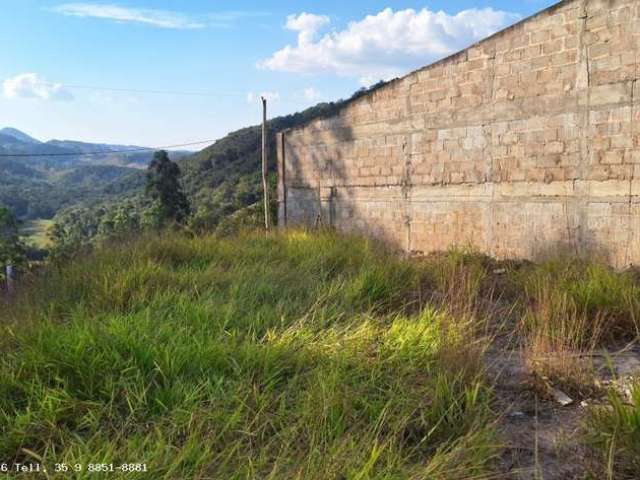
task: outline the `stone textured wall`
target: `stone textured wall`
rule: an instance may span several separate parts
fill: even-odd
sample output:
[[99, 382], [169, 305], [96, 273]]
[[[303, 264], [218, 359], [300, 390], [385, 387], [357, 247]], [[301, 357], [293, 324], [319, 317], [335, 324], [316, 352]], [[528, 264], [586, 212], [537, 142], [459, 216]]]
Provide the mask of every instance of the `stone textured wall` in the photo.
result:
[[279, 134], [279, 199], [281, 224], [321, 223], [345, 230], [374, 235], [407, 251], [427, 252], [459, 245], [469, 245], [495, 256], [536, 258], [559, 249], [602, 253], [616, 267], [640, 262], [640, 104], [639, 64], [640, 50], [640, 0], [572, 0], [558, 4], [459, 53], [395, 81], [346, 105], [338, 114]]

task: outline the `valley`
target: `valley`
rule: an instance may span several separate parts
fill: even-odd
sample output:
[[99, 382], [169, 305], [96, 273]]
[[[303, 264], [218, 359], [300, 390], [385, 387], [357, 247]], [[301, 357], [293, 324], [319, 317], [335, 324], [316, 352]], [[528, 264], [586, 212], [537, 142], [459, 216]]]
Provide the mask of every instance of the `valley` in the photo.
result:
[[[152, 204], [145, 195], [146, 167], [154, 152], [117, 153], [122, 150], [139, 147], [63, 141], [41, 142], [16, 129], [6, 128], [0, 131], [0, 206], [6, 206], [23, 222], [51, 220], [52, 245], [70, 249], [128, 231], [145, 230], [145, 218], [150, 215]], [[262, 223], [262, 213], [254, 205], [261, 199], [261, 127], [251, 126], [231, 132], [199, 152], [169, 151], [169, 155], [180, 167], [182, 185], [192, 207], [189, 227], [195, 232], [226, 231]], [[276, 216], [276, 155], [275, 132], [305, 124], [312, 120], [332, 115], [348, 102], [378, 88], [380, 84], [355, 92], [349, 99], [319, 104], [296, 113], [268, 120], [267, 150], [269, 161], [269, 187], [272, 192], [272, 216]], [[35, 156], [44, 153], [57, 154], [67, 152], [75, 148], [75, 154], [67, 156]], [[103, 155], [83, 156], [83, 152], [108, 151]], [[1, 157], [3, 155], [28, 155], [16, 157]]]
[[[89, 204], [110, 198], [109, 185], [146, 168], [154, 152], [126, 152], [139, 147], [54, 140], [42, 142], [17, 129], [7, 127], [0, 130], [0, 203], [10, 208], [18, 218], [25, 220], [51, 219], [62, 209], [81, 204]], [[174, 159], [182, 158], [190, 153], [186, 151], [171, 152]], [[94, 152], [105, 152], [98, 155]]]

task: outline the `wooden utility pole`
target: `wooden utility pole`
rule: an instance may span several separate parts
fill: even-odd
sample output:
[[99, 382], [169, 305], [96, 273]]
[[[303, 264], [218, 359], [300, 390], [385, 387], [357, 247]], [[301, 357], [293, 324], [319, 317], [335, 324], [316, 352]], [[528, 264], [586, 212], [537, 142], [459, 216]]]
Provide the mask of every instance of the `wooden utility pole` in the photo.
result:
[[262, 140], [262, 177], [264, 201], [264, 210], [265, 226], [267, 233], [270, 229], [270, 220], [268, 180], [267, 143], [267, 99], [261, 96], [263, 108]]
[[13, 266], [11, 265], [6, 265], [5, 273], [6, 281], [6, 287], [8, 295], [12, 295], [14, 292], [14, 273]]

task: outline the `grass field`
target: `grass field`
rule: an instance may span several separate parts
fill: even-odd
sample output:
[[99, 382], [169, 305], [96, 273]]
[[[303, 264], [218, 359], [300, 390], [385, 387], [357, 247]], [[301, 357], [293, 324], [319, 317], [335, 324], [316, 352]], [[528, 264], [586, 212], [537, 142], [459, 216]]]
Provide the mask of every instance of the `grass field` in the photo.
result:
[[[42, 460], [46, 463], [145, 463], [153, 478], [349, 478], [483, 478], [497, 449], [492, 437], [489, 392], [480, 378], [479, 348], [468, 348], [471, 330], [466, 320], [433, 308], [420, 308], [415, 299], [425, 273], [362, 239], [295, 233], [267, 239], [261, 234], [230, 239], [157, 237], [110, 245], [61, 269], [51, 269], [24, 294], [30, 299], [0, 314], [2, 324], [0, 372], [0, 458], [12, 461]], [[114, 478], [120, 474], [83, 473], [75, 478]]]
[[[105, 244], [92, 253], [78, 255], [64, 266], [51, 266], [25, 282], [15, 303], [0, 310], [0, 462], [37, 462], [50, 465], [49, 478], [69, 478], [69, 474], [52, 472], [54, 462], [86, 466], [72, 478], [236, 479], [494, 479], [502, 440], [496, 434], [497, 413], [492, 408], [493, 391], [483, 373], [483, 355], [498, 324], [519, 334], [532, 373], [578, 393], [585, 378], [570, 365], [539, 360], [601, 347], [609, 342], [635, 338], [640, 309], [640, 286], [632, 273], [615, 273], [599, 265], [566, 260], [541, 264], [506, 264], [498, 269], [491, 259], [459, 251], [417, 261], [402, 260], [366, 239], [323, 233], [292, 232], [280, 235], [248, 234], [227, 238], [161, 235]], [[640, 450], [638, 410], [610, 396], [613, 409], [595, 410], [584, 432], [602, 463], [602, 472], [638, 475]], [[148, 472], [88, 472], [88, 464], [145, 464]], [[511, 326], [499, 324], [505, 314], [515, 320]]]
[[20, 230], [20, 234], [26, 243], [33, 247], [46, 250], [52, 246], [52, 243], [48, 233], [53, 224], [52, 220], [39, 219], [37, 220], [31, 220], [24, 222]]

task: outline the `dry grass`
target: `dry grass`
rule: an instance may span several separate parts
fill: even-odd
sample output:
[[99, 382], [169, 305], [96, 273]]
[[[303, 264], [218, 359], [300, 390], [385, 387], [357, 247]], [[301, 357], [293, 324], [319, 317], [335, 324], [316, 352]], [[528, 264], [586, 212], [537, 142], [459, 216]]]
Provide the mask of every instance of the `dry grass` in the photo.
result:
[[577, 398], [581, 398], [598, 394], [591, 360], [594, 349], [618, 345], [637, 338], [639, 313], [637, 300], [640, 295], [640, 286], [629, 273], [616, 272], [602, 264], [566, 257], [547, 261], [538, 265], [528, 265], [513, 273], [511, 277], [522, 288], [520, 333], [523, 355], [530, 370], [536, 379], [536, 385], [548, 392], [552, 386], [563, 390]]
[[591, 354], [601, 343], [605, 330], [605, 316], [601, 313], [595, 313], [591, 316], [580, 309], [566, 293], [558, 290], [556, 286], [540, 279], [527, 292], [530, 297], [535, 299], [527, 310], [522, 320], [523, 343], [522, 352], [525, 364], [534, 377], [534, 384], [546, 394], [550, 394], [552, 388], [559, 388], [574, 398], [584, 398], [593, 395], [596, 389]]

